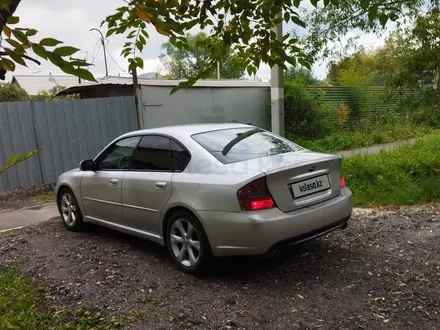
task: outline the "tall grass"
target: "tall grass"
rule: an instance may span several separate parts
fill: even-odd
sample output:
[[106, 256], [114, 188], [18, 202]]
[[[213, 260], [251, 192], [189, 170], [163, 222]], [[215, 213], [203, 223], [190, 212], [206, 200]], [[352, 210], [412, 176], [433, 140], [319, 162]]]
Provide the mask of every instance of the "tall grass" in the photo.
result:
[[431, 134], [435, 132], [433, 128], [426, 126], [413, 124], [409, 122], [390, 122], [351, 131], [337, 131], [321, 139], [310, 140], [303, 140], [290, 137], [290, 139], [304, 147], [313, 151], [322, 152], [334, 152], [355, 149], [380, 144], [388, 143], [401, 140], [420, 137]]
[[350, 188], [353, 192], [355, 205], [375, 204], [380, 205], [410, 205], [436, 201], [440, 201], [440, 136], [430, 136], [394, 151], [384, 151], [376, 155], [361, 155], [343, 160], [343, 173]]

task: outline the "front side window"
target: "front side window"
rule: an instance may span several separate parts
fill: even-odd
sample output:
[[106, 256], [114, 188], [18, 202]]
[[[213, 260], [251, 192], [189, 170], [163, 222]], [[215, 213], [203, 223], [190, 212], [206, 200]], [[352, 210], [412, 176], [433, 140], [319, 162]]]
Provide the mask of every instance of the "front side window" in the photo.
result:
[[148, 136], [144, 136], [132, 156], [132, 170], [157, 171], [182, 171], [186, 166], [190, 157], [187, 151], [177, 142], [165, 136], [155, 136], [152, 135]]
[[107, 148], [98, 158], [95, 163], [96, 163], [97, 170], [125, 170], [129, 168], [129, 166], [133, 152], [139, 142], [140, 137], [130, 137], [118, 141]]
[[281, 138], [267, 131], [257, 128], [234, 128], [195, 134], [191, 137], [222, 163], [227, 164], [244, 161], [256, 158], [281, 154], [286, 153], [299, 151], [304, 149], [290, 141]]

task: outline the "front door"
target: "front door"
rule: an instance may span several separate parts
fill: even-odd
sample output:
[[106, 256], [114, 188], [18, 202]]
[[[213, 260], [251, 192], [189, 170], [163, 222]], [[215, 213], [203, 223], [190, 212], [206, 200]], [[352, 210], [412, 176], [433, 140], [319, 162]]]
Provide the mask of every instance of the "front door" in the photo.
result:
[[[186, 151], [175, 141], [166, 136], [156, 135], [145, 135], [142, 139], [132, 156], [131, 166], [124, 177], [122, 193], [122, 201], [124, 209], [125, 218], [128, 226], [145, 232], [153, 237], [159, 238], [160, 229], [159, 227], [161, 213], [164, 207], [170, 198], [172, 193], [172, 181], [173, 173], [181, 171], [184, 167], [178, 157], [176, 149]], [[189, 155], [185, 161], [189, 162]]]
[[86, 217], [97, 219], [119, 224], [123, 223], [122, 194], [122, 185], [124, 176], [129, 166], [132, 154], [139, 141], [140, 137], [130, 137], [118, 141], [109, 146], [99, 155], [95, 161], [95, 171], [90, 171], [84, 172], [81, 183], [81, 191], [82, 201]]

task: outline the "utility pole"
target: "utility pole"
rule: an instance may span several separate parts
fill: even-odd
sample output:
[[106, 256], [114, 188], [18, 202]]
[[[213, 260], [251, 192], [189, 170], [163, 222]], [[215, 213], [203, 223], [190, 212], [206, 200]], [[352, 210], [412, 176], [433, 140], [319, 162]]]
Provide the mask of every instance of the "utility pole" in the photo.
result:
[[[75, 61], [87, 63], [86, 59], [83, 59], [70, 57], [70, 61]], [[80, 85], [81, 83], [81, 78], [78, 77], [79, 83]], [[78, 68], [80, 67], [79, 65]]]
[[137, 71], [136, 67], [134, 67], [132, 71], [133, 84], [135, 103], [139, 130], [144, 128], [143, 122], [142, 106], [140, 103], [140, 92], [138, 80]]
[[[279, 135], [284, 136], [284, 84], [283, 70], [279, 65], [274, 65], [271, 69], [271, 116], [272, 132], [273, 132]], [[273, 28], [273, 30], [276, 34], [277, 40], [282, 41], [283, 34], [282, 21], [280, 24]], [[277, 14], [276, 18], [282, 18], [282, 10]]]
[[101, 38], [100, 39], [103, 47], [104, 57], [105, 64], [106, 76], [108, 76], [108, 67], [106, 53], [105, 39], [104, 36], [100, 30], [96, 28], [93, 28], [89, 30], [91, 31], [89, 32], [93, 31], [97, 31], [101, 36]]

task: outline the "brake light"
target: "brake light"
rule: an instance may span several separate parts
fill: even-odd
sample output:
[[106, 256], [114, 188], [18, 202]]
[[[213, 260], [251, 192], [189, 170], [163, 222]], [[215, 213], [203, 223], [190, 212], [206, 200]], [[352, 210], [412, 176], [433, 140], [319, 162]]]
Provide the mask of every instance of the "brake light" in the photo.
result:
[[341, 176], [340, 179], [340, 186], [341, 188], [345, 187], [345, 180], [343, 176]]
[[242, 188], [238, 191], [238, 197], [241, 208], [245, 211], [268, 209], [275, 207], [275, 204], [269, 191], [267, 185], [265, 176], [252, 182], [248, 184]]

